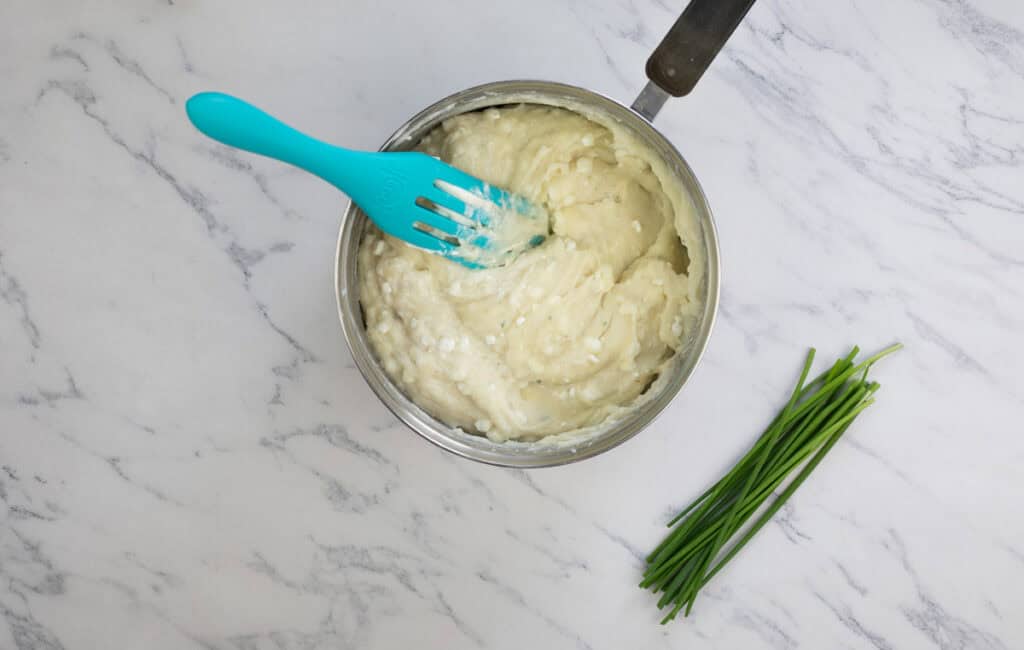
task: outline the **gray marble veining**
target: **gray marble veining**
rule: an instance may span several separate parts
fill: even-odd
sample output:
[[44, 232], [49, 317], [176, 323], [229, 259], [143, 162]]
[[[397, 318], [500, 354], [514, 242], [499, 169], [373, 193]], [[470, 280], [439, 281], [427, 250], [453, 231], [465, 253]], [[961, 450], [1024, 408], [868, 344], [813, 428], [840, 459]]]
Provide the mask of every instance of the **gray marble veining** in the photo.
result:
[[[1014, 0], [845, 1], [760, 0], [690, 97], [668, 103], [656, 121], [690, 161], [707, 191], [721, 233], [724, 277], [722, 310], [703, 366], [651, 429], [610, 454], [570, 467], [524, 473], [480, 466], [443, 454], [406, 431], [373, 397], [351, 362], [336, 322], [330, 274], [343, 196], [297, 171], [212, 144], [185, 122], [182, 103], [191, 93], [216, 88], [251, 99], [310, 131], [352, 147], [373, 148], [414, 111], [459, 88], [501, 78], [545, 78], [584, 85], [629, 103], [644, 84], [643, 62], [683, 5], [662, 0], [387, 3], [202, 3], [184, 0], [129, 3], [9, 0], [0, 7], [0, 649], [183, 648], [230, 650], [341, 648], [918, 648], [1002, 650], [1024, 647], [1024, 519], [1021, 515], [1024, 297], [1024, 12]], [[728, 466], [778, 406], [807, 344], [832, 357], [854, 342], [872, 350], [897, 339], [908, 347], [878, 368], [882, 397], [774, 521], [707, 589], [691, 617], [662, 629], [651, 595], [636, 588], [643, 555], [659, 540], [665, 519]]]

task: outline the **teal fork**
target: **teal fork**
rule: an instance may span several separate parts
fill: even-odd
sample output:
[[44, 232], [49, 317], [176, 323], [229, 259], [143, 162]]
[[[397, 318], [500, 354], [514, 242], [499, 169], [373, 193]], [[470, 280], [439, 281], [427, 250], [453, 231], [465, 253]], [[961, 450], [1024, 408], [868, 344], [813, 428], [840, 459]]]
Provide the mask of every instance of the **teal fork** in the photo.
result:
[[224, 144], [286, 162], [318, 176], [346, 193], [384, 232], [420, 248], [442, 255], [473, 269], [506, 263], [511, 257], [542, 242], [548, 233], [548, 215], [523, 197], [500, 189], [426, 154], [418, 152], [364, 152], [345, 149], [315, 139], [292, 128], [250, 104], [226, 94], [207, 92], [192, 96], [185, 105], [189, 119], [202, 133]]

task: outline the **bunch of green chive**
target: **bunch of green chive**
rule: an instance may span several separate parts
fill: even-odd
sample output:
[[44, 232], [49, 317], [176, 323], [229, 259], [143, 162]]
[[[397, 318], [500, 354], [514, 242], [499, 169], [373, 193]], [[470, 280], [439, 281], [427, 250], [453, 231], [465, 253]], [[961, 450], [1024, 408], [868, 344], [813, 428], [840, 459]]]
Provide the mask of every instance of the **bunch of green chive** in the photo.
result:
[[[647, 558], [647, 568], [640, 586], [662, 594], [657, 608], [671, 607], [661, 624], [672, 621], [682, 609], [688, 616], [699, 592], [779, 510], [836, 443], [857, 416], [872, 403], [879, 384], [867, 379], [868, 369], [878, 360], [903, 346], [896, 344], [861, 362], [855, 360], [859, 351], [857, 347], [809, 383], [805, 383], [814, 358], [814, 348], [809, 351], [799, 380], [788, 402], [753, 446], [728, 473], [668, 523], [673, 529]], [[803, 468], [740, 535], [740, 530], [785, 481], [791, 472], [802, 464]], [[738, 534], [738, 539], [725, 551], [728, 541]]]

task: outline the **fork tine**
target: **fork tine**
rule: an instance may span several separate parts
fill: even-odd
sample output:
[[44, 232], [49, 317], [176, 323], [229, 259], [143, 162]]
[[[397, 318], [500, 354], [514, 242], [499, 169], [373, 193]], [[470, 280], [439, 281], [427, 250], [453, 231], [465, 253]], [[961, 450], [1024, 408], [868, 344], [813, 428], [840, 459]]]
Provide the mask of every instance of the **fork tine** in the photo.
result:
[[479, 200], [485, 200], [502, 207], [511, 207], [519, 211], [520, 207], [526, 208], [529, 204], [517, 195], [512, 194], [498, 186], [493, 185], [453, 167], [448, 167], [437, 170], [437, 179], [457, 188], [465, 190]]
[[425, 232], [410, 228], [408, 233], [404, 233], [401, 238], [405, 241], [419, 248], [439, 254], [464, 266], [471, 269], [482, 269], [486, 267], [478, 262], [464, 257], [460, 252], [463, 247], [451, 244]]
[[439, 216], [439, 218], [443, 218], [465, 227], [475, 227], [477, 224], [470, 219], [424, 196], [420, 196], [415, 201], [416, 205], [426, 210]]
[[471, 215], [474, 211], [473, 207], [466, 204], [461, 198], [447, 192], [442, 188], [435, 186], [431, 186], [422, 192], [423, 197], [439, 206], [451, 211], [455, 215], [454, 219], [462, 221], [467, 224], [473, 223], [474, 220]]
[[461, 206], [460, 218], [464, 221], [489, 227], [492, 219], [492, 211], [498, 209], [498, 205], [494, 204], [485, 197], [470, 191], [466, 188], [452, 185], [440, 180], [435, 182], [435, 186], [432, 196], [438, 196], [442, 198], [441, 204], [447, 206]]
[[435, 229], [452, 236], [459, 238], [463, 238], [473, 234], [473, 230], [468, 226], [459, 223], [436, 211], [425, 205], [421, 205], [418, 199], [414, 210], [415, 220], [423, 223]]
[[467, 259], [457, 254], [451, 253], [444, 253], [444, 256], [449, 259], [453, 260], [466, 267], [474, 270], [487, 268], [486, 266], [475, 261]]
[[419, 248], [433, 252], [437, 252], [452, 258], [458, 257], [458, 246], [442, 240], [428, 233], [421, 231], [410, 226], [406, 231], [396, 235], [403, 240]]

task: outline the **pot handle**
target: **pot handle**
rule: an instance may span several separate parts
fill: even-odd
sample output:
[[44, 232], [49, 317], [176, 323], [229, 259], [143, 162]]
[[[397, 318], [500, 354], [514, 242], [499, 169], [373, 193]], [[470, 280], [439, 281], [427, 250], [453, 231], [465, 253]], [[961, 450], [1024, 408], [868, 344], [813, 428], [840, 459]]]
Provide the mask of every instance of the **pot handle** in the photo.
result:
[[669, 96], [680, 97], [690, 92], [756, 0], [691, 0], [679, 18], [673, 25], [647, 61], [646, 72], [650, 81], [634, 102], [633, 108], [651, 122]]

